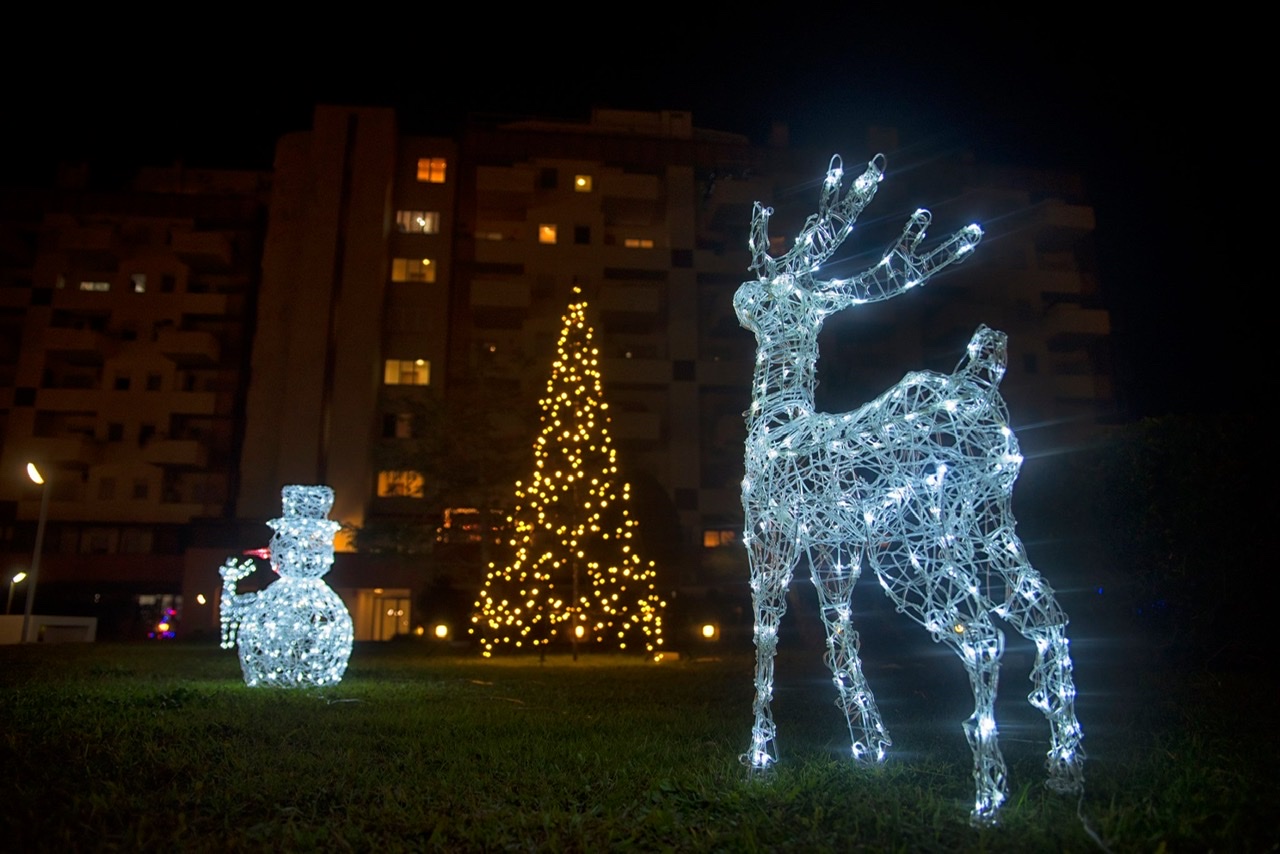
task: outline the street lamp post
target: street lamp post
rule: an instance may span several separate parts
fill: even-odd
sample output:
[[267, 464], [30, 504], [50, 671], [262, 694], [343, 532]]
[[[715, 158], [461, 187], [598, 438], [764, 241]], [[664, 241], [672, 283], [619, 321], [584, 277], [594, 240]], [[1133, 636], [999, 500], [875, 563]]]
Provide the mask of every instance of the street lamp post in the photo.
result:
[[22, 582], [27, 576], [26, 571], [21, 571], [12, 576], [9, 586], [5, 615], [8, 615], [11, 610], [15, 585]]
[[35, 544], [25, 603], [21, 642], [27, 642], [40, 566], [49, 499], [49, 486], [35, 464], [28, 462], [27, 467], [28, 478], [41, 487], [41, 500]]

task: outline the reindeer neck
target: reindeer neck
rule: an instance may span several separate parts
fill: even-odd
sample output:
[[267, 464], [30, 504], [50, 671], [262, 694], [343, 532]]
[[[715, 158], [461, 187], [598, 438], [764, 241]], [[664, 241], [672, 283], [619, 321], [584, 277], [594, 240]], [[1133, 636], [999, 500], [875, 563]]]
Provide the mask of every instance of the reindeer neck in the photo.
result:
[[739, 288], [734, 299], [735, 310], [742, 325], [754, 333], [758, 341], [752, 389], [752, 405], [747, 414], [748, 426], [751, 431], [784, 425], [814, 412], [814, 393], [816, 385], [817, 333], [827, 313], [819, 300], [813, 299], [811, 289], [794, 286], [790, 276], [770, 280], [747, 281]]
[[753, 401], [747, 416], [749, 430], [783, 425], [813, 413], [816, 376], [817, 349], [810, 337], [815, 333], [811, 330], [802, 329], [796, 324], [772, 333], [760, 332], [753, 378]]

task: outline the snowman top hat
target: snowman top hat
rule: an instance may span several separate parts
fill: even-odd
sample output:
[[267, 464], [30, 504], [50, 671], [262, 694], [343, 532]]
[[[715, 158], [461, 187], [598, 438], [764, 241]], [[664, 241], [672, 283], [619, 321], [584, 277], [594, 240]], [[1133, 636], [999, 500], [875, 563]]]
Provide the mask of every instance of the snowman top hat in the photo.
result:
[[282, 500], [284, 517], [299, 517], [319, 519], [326, 518], [334, 500], [334, 492], [329, 486], [319, 485], [287, 485], [282, 488]]

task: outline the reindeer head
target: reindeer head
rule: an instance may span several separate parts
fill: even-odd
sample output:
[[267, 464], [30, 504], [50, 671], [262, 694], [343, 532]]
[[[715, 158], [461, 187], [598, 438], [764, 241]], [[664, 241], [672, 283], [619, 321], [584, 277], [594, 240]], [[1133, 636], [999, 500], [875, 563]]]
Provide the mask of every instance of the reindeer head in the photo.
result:
[[733, 302], [741, 324], [761, 338], [789, 330], [789, 335], [810, 334], [816, 339], [817, 329], [827, 315], [849, 306], [885, 299], [921, 284], [945, 266], [964, 260], [983, 236], [978, 225], [967, 226], [927, 253], [920, 249], [931, 214], [921, 208], [912, 215], [897, 242], [888, 249], [879, 263], [850, 279], [817, 280], [814, 276], [852, 231], [857, 217], [873, 198], [884, 175], [884, 157], [878, 153], [842, 196], [841, 192], [844, 173], [840, 156], [833, 156], [822, 185], [817, 212], [808, 218], [790, 250], [776, 258], [769, 254], [768, 222], [773, 209], [755, 203], [749, 244], [753, 258], [750, 267], [758, 277], [741, 285]]

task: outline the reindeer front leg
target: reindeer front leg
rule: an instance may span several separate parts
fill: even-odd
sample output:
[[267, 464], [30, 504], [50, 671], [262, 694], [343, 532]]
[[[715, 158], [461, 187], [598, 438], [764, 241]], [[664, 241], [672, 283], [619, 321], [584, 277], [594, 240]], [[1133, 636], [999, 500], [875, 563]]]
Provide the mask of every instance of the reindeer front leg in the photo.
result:
[[790, 526], [781, 524], [772, 515], [754, 516], [748, 509], [746, 538], [751, 572], [751, 585], [755, 620], [753, 637], [756, 649], [755, 698], [753, 705], [754, 719], [750, 746], [741, 759], [753, 773], [765, 770], [778, 759], [775, 741], [776, 729], [770, 706], [774, 680], [774, 665], [780, 623], [786, 611], [786, 593], [798, 557], [794, 533]]
[[808, 549], [812, 581], [817, 591], [827, 638], [826, 661], [839, 694], [836, 704], [845, 715], [850, 732], [853, 759], [864, 762], [883, 762], [887, 749], [892, 743], [883, 723], [873, 694], [864, 674], [859, 654], [860, 645], [858, 632], [853, 628], [851, 606], [853, 589], [861, 573], [861, 548], [850, 548], [840, 543], [830, 544], [816, 543]]

